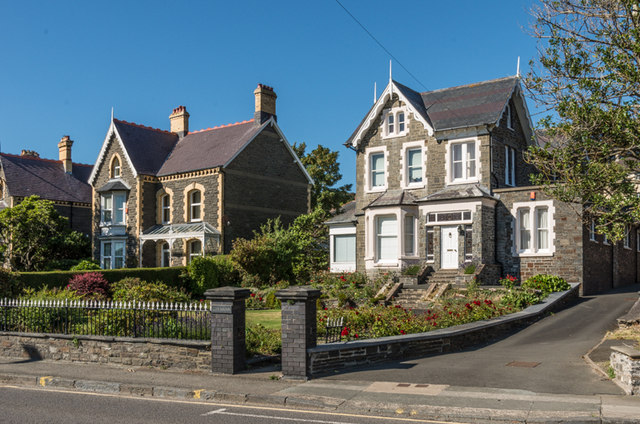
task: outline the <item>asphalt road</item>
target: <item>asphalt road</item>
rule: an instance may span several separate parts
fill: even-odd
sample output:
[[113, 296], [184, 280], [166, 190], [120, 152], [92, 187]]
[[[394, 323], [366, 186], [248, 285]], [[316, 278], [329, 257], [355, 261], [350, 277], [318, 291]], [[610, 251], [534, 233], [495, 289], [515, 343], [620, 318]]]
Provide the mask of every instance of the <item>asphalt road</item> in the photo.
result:
[[435, 423], [435, 421], [415, 419], [385, 418], [361, 415], [289, 410], [278, 408], [255, 407], [232, 405], [219, 405], [193, 402], [121, 397], [112, 395], [87, 394], [27, 388], [0, 387], [0, 421], [4, 424], [26, 424], [30, 423], [65, 424], [81, 423], [104, 424], [159, 424], [170, 423], [209, 424], [266, 424], [273, 423], [302, 424], [382, 424]]
[[582, 298], [574, 305], [546, 318], [495, 343], [458, 352], [413, 360], [391, 362], [375, 366], [354, 369], [350, 372], [343, 372], [329, 379], [368, 381], [389, 381], [422, 384], [445, 384], [468, 387], [485, 387], [528, 390], [540, 393], [595, 394], [623, 394], [622, 390], [609, 380], [600, 376], [582, 358], [590, 349], [600, 342], [606, 332], [616, 327], [616, 319], [628, 311], [638, 297], [639, 284], [605, 294]]

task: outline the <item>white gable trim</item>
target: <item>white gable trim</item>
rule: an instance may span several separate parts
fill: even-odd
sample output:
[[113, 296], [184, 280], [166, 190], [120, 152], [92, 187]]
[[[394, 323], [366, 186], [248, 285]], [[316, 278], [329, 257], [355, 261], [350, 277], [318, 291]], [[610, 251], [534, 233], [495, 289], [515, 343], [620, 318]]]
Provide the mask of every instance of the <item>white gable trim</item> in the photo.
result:
[[98, 170], [105, 159], [106, 153], [108, 147], [109, 141], [114, 134], [116, 139], [120, 146], [124, 154], [126, 160], [133, 172], [134, 178], [138, 177], [137, 176], [137, 172], [130, 158], [119, 133], [118, 132], [112, 119], [109, 129], [105, 138], [102, 145], [100, 152], [88, 181], [88, 183], [92, 186], [97, 175]]
[[283, 143], [292, 156], [299, 167], [307, 179], [309, 184], [313, 185], [314, 183], [313, 179], [310, 176], [286, 138], [273, 117], [264, 123], [244, 145], [223, 165], [223, 168], [226, 168], [266, 127], [270, 125], [274, 128]]
[[412, 113], [415, 119], [422, 123], [430, 136], [433, 136], [434, 130], [432, 127], [413, 106], [403, 94], [395, 85], [394, 81], [391, 81], [380, 96], [369, 113], [352, 142], [352, 147], [356, 148], [360, 143], [364, 135], [369, 129], [375, 120], [382, 111], [384, 105], [394, 92], [398, 95], [400, 99], [406, 106], [408, 110]]

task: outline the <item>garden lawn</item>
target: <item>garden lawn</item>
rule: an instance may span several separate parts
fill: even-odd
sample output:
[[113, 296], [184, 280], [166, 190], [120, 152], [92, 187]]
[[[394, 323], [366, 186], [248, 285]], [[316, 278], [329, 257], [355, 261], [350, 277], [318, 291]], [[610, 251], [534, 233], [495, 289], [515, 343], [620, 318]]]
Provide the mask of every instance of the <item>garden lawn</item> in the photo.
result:
[[246, 321], [247, 325], [261, 324], [268, 329], [281, 329], [281, 309], [269, 309], [267, 310], [246, 310]]

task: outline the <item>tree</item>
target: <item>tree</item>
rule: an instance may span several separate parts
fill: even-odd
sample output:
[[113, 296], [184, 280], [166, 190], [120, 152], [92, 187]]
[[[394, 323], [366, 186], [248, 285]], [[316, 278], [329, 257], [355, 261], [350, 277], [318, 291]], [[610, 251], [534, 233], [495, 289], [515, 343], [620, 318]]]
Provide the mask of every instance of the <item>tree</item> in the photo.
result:
[[537, 103], [555, 111], [555, 115], [541, 120], [546, 134], [538, 139], [540, 146], [529, 149], [528, 160], [541, 171], [531, 179], [533, 183], [543, 185], [548, 193], [559, 200], [582, 204], [579, 212], [585, 222], [595, 218], [598, 231], [615, 241], [623, 238], [626, 225], [640, 223], [640, 201], [638, 194], [640, 168], [640, 17], [637, 0], [541, 0], [541, 4], [532, 11], [535, 20], [531, 31], [539, 42], [539, 56], [537, 62], [532, 61], [532, 70], [525, 82]]
[[299, 144], [294, 143], [293, 148], [296, 153], [309, 174], [314, 181], [314, 185], [311, 190], [311, 209], [319, 207], [327, 213], [334, 209], [338, 209], [341, 205], [353, 199], [350, 192], [352, 185], [348, 184], [337, 187], [333, 186], [343, 177], [339, 171], [338, 152], [319, 145], [311, 153], [306, 154], [306, 145], [304, 142]]
[[89, 245], [88, 238], [81, 234], [70, 230], [66, 218], [60, 216], [54, 207], [53, 202], [46, 200], [42, 200], [37, 196], [30, 196], [14, 207], [3, 209], [0, 213], [0, 244], [0, 255], [12, 270], [27, 271], [36, 271], [44, 269], [49, 262], [64, 259], [79, 259], [89, 255]]

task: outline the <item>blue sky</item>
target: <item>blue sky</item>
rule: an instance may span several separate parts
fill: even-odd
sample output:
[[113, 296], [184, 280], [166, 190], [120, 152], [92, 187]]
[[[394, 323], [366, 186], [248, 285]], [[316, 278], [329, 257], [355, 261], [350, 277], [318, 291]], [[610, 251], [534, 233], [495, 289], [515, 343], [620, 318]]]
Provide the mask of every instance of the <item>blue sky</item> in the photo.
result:
[[[42, 157], [58, 159], [57, 142], [67, 133], [74, 140], [73, 161], [94, 164], [108, 128], [112, 106], [116, 118], [168, 130], [168, 116], [177, 105], [185, 105], [191, 116], [190, 129], [195, 130], [252, 118], [254, 105], [253, 91], [258, 82], [273, 86], [277, 94], [278, 122], [291, 143], [304, 141], [313, 148], [319, 143], [339, 151], [344, 183], [355, 183], [355, 153], [342, 146], [372, 104], [374, 81], [380, 93], [388, 81], [389, 56], [348, 16], [335, 0], [295, 1], [108, 1], [0, 1], [0, 64], [0, 140], [2, 152], [18, 153], [23, 149], [37, 150]], [[443, 1], [412, 0], [397, 2], [370, 0], [340, 0], [423, 85], [415, 81], [397, 62], [393, 65], [393, 78], [416, 90], [424, 91], [513, 75], [520, 55], [522, 73], [528, 72], [528, 61], [536, 55], [536, 43], [525, 31], [531, 19], [528, 12], [534, 0], [461, 0]]]

